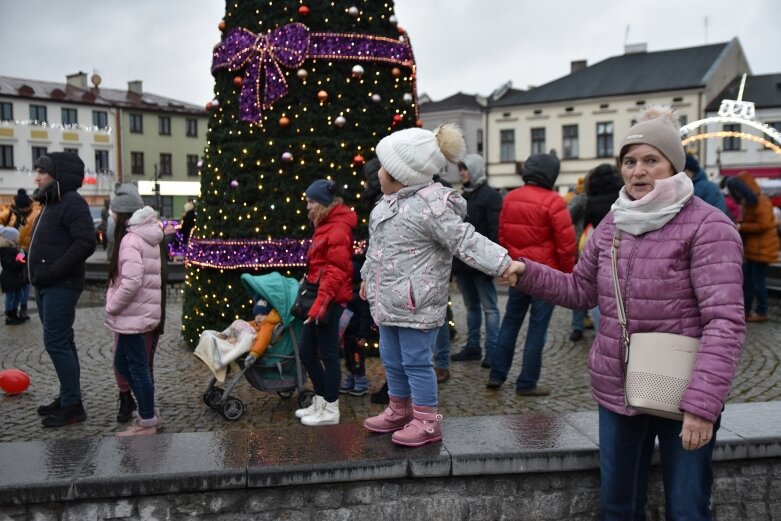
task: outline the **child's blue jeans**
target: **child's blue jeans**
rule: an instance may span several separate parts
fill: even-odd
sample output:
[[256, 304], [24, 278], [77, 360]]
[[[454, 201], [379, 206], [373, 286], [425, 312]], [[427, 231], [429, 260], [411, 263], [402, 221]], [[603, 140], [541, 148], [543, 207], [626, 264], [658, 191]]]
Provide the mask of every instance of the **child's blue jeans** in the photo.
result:
[[138, 403], [138, 411], [141, 419], [150, 419], [155, 416], [154, 405], [154, 384], [150, 373], [145, 342], [145, 334], [119, 334], [114, 359], [114, 367], [128, 382]]
[[388, 386], [388, 395], [397, 398], [411, 398], [413, 405], [437, 407], [437, 382], [431, 359], [432, 349], [435, 345], [439, 328], [424, 330], [391, 326], [379, 326], [380, 338], [380, 355], [385, 369]]

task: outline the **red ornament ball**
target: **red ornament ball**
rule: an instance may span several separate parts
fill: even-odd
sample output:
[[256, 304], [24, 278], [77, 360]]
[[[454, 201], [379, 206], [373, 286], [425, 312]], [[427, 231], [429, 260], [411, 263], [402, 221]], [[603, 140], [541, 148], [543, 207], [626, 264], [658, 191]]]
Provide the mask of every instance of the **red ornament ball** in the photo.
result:
[[393, 117], [393, 124], [396, 125], [402, 122], [402, 116], [399, 114], [395, 114]]
[[233, 80], [233, 82], [234, 86], [239, 87], [243, 84], [243, 78], [240, 76], [235, 76]]
[[0, 371], [0, 389], [1, 389], [8, 394], [18, 394], [24, 391], [29, 387], [30, 381], [30, 377], [25, 372], [18, 369], [13, 368]]
[[358, 154], [354, 156], [353, 161], [354, 164], [359, 166], [364, 164], [365, 163], [365, 159], [362, 155]]
[[299, 15], [302, 16], [308, 16], [310, 12], [310, 11], [309, 7], [305, 5], [301, 5], [298, 10]]
[[282, 116], [281, 118], [280, 116], [278, 123], [281, 128], [285, 128], [289, 127], [290, 123], [290, 119], [286, 116]]
[[221, 32], [225, 30], [226, 26], [225, 21], [223, 20], [221, 20], [218, 25], [218, 28]]
[[212, 110], [213, 106], [211, 100], [209, 103], [208, 101], [205, 105], [206, 110], [208, 111]]

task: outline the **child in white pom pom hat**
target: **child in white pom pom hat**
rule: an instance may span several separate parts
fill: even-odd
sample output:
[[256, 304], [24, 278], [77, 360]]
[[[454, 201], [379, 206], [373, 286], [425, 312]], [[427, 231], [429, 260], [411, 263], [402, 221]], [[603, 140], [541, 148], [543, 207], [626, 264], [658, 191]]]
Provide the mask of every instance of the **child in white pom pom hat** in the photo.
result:
[[476, 232], [473, 226], [464, 222], [466, 203], [459, 193], [431, 180], [447, 163], [462, 160], [466, 149], [461, 129], [452, 125], [444, 125], [433, 131], [415, 128], [398, 131], [381, 140], [376, 149], [381, 165], [379, 178], [383, 196], [372, 211], [369, 224], [370, 236], [365, 263], [362, 269], [361, 297], [368, 299], [373, 317], [380, 330], [380, 353], [388, 381], [389, 406], [384, 412], [365, 421], [364, 425], [369, 431], [382, 433], [393, 432], [392, 441], [403, 446], [418, 446], [441, 440], [440, 416], [437, 412], [437, 380], [430, 358], [438, 329], [445, 321], [451, 265], [454, 255], [470, 266], [494, 276], [507, 275], [512, 262], [505, 249]]

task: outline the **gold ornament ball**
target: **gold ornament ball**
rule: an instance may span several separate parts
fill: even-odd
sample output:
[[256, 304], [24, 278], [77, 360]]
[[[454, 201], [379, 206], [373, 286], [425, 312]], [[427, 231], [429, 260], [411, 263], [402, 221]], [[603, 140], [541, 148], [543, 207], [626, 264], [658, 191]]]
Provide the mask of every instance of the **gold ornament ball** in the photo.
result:
[[224, 20], [221, 20], [218, 25], [218, 28], [221, 32], [225, 30], [226, 26], [226, 24]]
[[280, 127], [285, 128], [289, 127], [290, 123], [290, 119], [286, 116], [282, 116], [281, 118], [280, 116], [278, 123]]
[[391, 71], [392, 76], [397, 78], [401, 75], [401, 71], [398, 67], [394, 67]]
[[317, 93], [317, 97], [319, 101], [323, 102], [327, 100], [328, 98], [328, 94], [325, 90], [321, 90]]
[[300, 80], [304, 80], [306, 79], [308, 75], [308, 71], [305, 68], [301, 68], [297, 70], [297, 76]]
[[243, 78], [240, 76], [235, 76], [233, 80], [233, 82], [234, 86], [239, 87], [243, 84]]

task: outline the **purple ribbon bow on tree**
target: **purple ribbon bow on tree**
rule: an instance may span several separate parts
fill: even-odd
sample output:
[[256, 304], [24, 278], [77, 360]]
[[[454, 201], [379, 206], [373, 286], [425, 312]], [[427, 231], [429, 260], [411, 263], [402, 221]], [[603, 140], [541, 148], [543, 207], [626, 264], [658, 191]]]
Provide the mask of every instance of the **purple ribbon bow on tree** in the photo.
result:
[[[233, 73], [245, 69], [239, 103], [241, 120], [259, 124], [261, 120], [261, 109], [268, 109], [289, 91], [282, 66], [289, 69], [301, 66], [307, 58], [351, 59], [361, 61], [387, 62], [414, 68], [414, 60], [411, 47], [406, 38], [401, 41], [385, 37], [347, 33], [310, 33], [308, 28], [300, 23], [290, 23], [263, 34], [256, 34], [244, 28], [232, 28], [215, 48], [213, 54], [212, 73], [225, 68]], [[264, 77], [264, 83], [261, 90], [261, 73]]]

